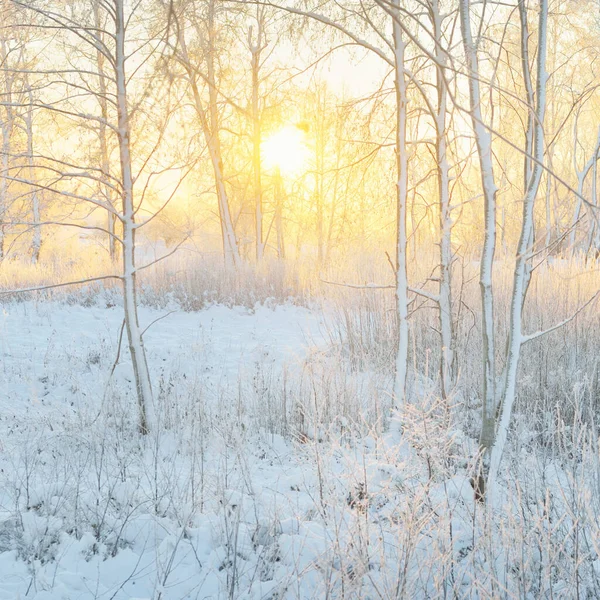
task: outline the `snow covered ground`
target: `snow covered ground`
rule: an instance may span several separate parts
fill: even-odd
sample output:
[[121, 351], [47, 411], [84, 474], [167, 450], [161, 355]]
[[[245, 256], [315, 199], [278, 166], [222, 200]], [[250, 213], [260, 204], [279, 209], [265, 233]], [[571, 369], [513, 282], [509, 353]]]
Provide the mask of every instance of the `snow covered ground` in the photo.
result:
[[[216, 306], [194, 313], [141, 309], [142, 328], [153, 323], [145, 336], [159, 421], [147, 437], [138, 435], [136, 406], [125, 342], [114, 370], [122, 318], [121, 308], [29, 301], [5, 304], [0, 315], [0, 600], [94, 600], [271, 599], [492, 597], [504, 585], [523, 597], [539, 597], [545, 572], [553, 574], [549, 586], [557, 597], [571, 597], [569, 575], [561, 573], [557, 556], [544, 555], [542, 540], [569, 539], [577, 518], [561, 516], [563, 505], [540, 504], [533, 494], [528, 514], [520, 508], [494, 520], [496, 546], [484, 534], [490, 525], [474, 499], [468, 473], [476, 442], [451, 428], [434, 403], [410, 416], [418, 426], [408, 428], [404, 444], [374, 425], [383, 418], [386, 383], [380, 374], [351, 372], [326, 336], [323, 311], [290, 305], [247, 309]], [[549, 463], [544, 473], [563, 478], [565, 490], [571, 481]], [[531, 452], [519, 459], [528, 470]], [[518, 492], [527, 498], [527, 480]], [[566, 574], [574, 561], [565, 558]]]
[[[188, 498], [166, 518], [169, 508], [156, 510], [160, 498], [173, 496], [174, 490], [166, 487], [156, 490], [154, 508], [142, 489], [148, 473], [121, 476], [94, 465], [95, 490], [90, 492], [89, 472], [99, 446], [106, 462], [115, 458], [119, 443], [125, 442], [123, 460], [142, 461], [136, 466], [146, 470], [158, 438], [140, 448], [134, 439], [119, 439], [118, 426], [98, 413], [111, 402], [106, 396], [116, 395], [120, 417], [135, 422], [136, 407], [131, 387], [131, 373], [125, 345], [112, 379], [110, 373], [116, 356], [122, 317], [122, 309], [25, 302], [5, 305], [0, 316], [0, 457], [1, 472], [0, 555], [0, 598], [111, 598], [154, 597], [173, 598], [217, 597], [228, 588], [219, 515], [210, 511], [244, 495], [237, 483], [238, 458], [248, 466], [255, 509], [275, 511], [278, 490], [302, 486], [302, 470], [291, 457], [292, 448], [273, 436], [268, 459], [254, 439], [248, 449], [264, 458], [246, 456], [228, 458], [228, 449], [210, 447], [214, 439], [202, 446], [202, 476], [214, 481], [216, 488], [202, 482], [194, 492], [206, 510], [201, 514]], [[319, 314], [292, 305], [252, 310], [216, 306], [198, 313], [175, 312], [153, 323], [145, 337], [157, 401], [169, 394], [178, 382], [174, 402], [195, 391], [203, 397], [186, 398], [186, 405], [224, 416], [240, 408], [215, 405], [246, 379], [256, 379], [256, 373], [297, 367], [316, 344], [322, 343]], [[158, 452], [173, 470], [187, 469], [185, 477], [169, 474], [169, 485], [190, 476], [185, 454], [196, 452], [185, 446], [184, 433], [165, 429]], [[243, 511], [232, 519], [238, 545], [248, 551], [252, 535], [268, 537], [268, 527], [249, 532]], [[140, 310], [143, 327], [164, 316], [166, 311]], [[111, 513], [131, 513], [116, 524], [107, 522]], [[224, 477], [235, 477], [225, 490], [219, 478], [221, 471]], [[98, 535], [100, 519], [113, 536]], [[296, 492], [296, 505], [308, 501]], [[260, 584], [257, 598], [270, 586]], [[153, 484], [162, 486], [164, 481], [158, 475]], [[93, 518], [81, 516], [91, 510]]]
[[[93, 397], [105, 388], [116, 352], [123, 315], [120, 307], [107, 308], [72, 306], [54, 303], [26, 303], [5, 304], [0, 313], [0, 355], [2, 362], [1, 384], [4, 392], [0, 407], [14, 417], [50, 409], [65, 410], [68, 406], [75, 410], [85, 397]], [[141, 328], [151, 325], [144, 337], [152, 374], [176, 373], [190, 379], [200, 378], [207, 387], [215, 390], [221, 384], [236, 382], [239, 374], [252, 368], [258, 363], [281, 367], [285, 363], [299, 363], [314, 345], [322, 343], [319, 315], [302, 308], [290, 305], [270, 308], [262, 306], [254, 310], [218, 306], [196, 313], [175, 312], [140, 309]], [[128, 380], [131, 376], [124, 340], [122, 358], [115, 376]]]

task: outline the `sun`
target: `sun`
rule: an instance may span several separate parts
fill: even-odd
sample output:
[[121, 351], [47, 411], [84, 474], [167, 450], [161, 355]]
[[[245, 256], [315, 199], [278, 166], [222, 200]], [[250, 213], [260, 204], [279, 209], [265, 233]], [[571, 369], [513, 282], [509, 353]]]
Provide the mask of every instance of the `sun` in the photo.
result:
[[281, 129], [266, 139], [261, 146], [261, 152], [265, 167], [270, 170], [277, 169], [284, 175], [296, 175], [303, 170], [308, 158], [308, 149], [305, 142], [305, 132], [298, 127], [289, 125]]

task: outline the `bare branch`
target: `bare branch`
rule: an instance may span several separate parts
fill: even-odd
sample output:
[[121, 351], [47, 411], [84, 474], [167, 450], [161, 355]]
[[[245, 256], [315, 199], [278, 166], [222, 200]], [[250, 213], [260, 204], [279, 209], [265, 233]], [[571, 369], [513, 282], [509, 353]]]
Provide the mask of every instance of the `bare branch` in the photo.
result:
[[39, 291], [75, 285], [79, 285], [111, 279], [115, 279], [122, 280], [122, 277], [117, 275], [105, 275], [107, 276], [102, 276], [67, 282], [42, 286], [0, 291], [0, 296]]
[[600, 295], [600, 290], [589, 299], [574, 312], [571, 316], [564, 320], [547, 329], [543, 330], [527, 335], [523, 335], [521, 339], [521, 345], [543, 336], [562, 327], [570, 322], [581, 312], [596, 300]]

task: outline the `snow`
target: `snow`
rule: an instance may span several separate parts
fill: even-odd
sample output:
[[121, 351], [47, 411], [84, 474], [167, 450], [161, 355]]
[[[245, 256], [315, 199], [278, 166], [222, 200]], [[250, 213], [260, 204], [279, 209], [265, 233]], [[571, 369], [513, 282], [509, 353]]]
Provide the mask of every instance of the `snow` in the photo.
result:
[[[106, 482], [95, 495], [90, 479], [90, 461], [97, 459], [90, 447], [102, 434], [110, 445], [115, 443], [111, 432], [94, 427], [94, 420], [110, 389], [129, 390], [118, 397], [129, 404], [124, 413], [135, 413], [131, 368], [125, 347], [111, 381], [110, 373], [115, 356], [122, 319], [122, 309], [26, 302], [3, 305], [0, 320], [0, 414], [2, 482], [0, 522], [0, 598], [30, 597], [40, 599], [113, 597], [118, 598], [155, 598], [162, 584], [162, 598], [217, 597], [225, 582], [219, 571], [225, 558], [219, 517], [208, 509], [203, 515], [190, 507], [184, 525], [148, 512], [143, 479], [110, 482], [110, 499], [105, 497]], [[155, 394], [159, 397], [167, 379], [176, 375], [178, 381], [202, 382], [202, 392], [207, 402], [214, 404], [246, 374], [261, 369], [295, 368], [321, 339], [321, 315], [290, 304], [272, 308], [260, 306], [253, 310], [215, 306], [198, 313], [175, 312], [151, 325], [145, 337]], [[258, 544], [268, 549], [271, 524], [279, 510], [278, 501], [296, 511], [311, 503], [298, 491], [279, 501], [277, 495], [302, 485], [303, 475], [289, 458], [292, 448], [280, 438], [272, 437], [268, 461], [253, 462], [251, 476], [255, 487], [251, 496], [231, 488], [213, 492], [209, 504], [227, 503], [228, 514], [238, 525], [237, 544], [242, 554], [251, 554], [254, 532], [245, 521], [257, 523]], [[117, 552], [99, 541], [93, 530], [72, 532], [76, 524], [67, 522], [73, 511], [72, 474], [60, 470], [77, 470], [78, 504], [90, 510], [103, 501], [107, 521], [113, 511], [118, 522], [120, 507], [128, 507], [129, 519], [119, 521], [121, 542], [113, 539]], [[174, 469], [186, 470], [185, 461], [176, 459], [183, 449], [174, 431], [161, 438], [161, 451]], [[14, 495], [22, 472], [29, 475], [25, 505]], [[142, 308], [140, 314], [142, 329], [166, 313]], [[248, 597], [262, 597], [274, 583], [250, 586]], [[218, 462], [228, 450], [219, 446], [206, 452], [219, 454], [212, 476], [223, 466]], [[87, 446], [88, 453], [80, 460], [70, 454], [72, 449]], [[142, 453], [140, 469], [145, 471], [144, 454], [151, 461], [151, 448], [137, 449]], [[173, 571], [166, 584], [159, 580], [170, 563]], [[288, 532], [294, 530], [289, 518], [283, 522]], [[162, 499], [162, 504], [168, 509], [169, 501]]]
[[[260, 404], [283, 372], [301, 375], [307, 359], [324, 348], [322, 313], [292, 305], [248, 309], [214, 306], [199, 313], [168, 313], [141, 308], [141, 329], [154, 322], [145, 336], [155, 397], [165, 421], [144, 440], [135, 434], [136, 404], [126, 343], [111, 378], [122, 320], [120, 308], [27, 302], [3, 305], [1, 318], [0, 423], [0, 599], [22, 597], [48, 600], [102, 598], [214, 598], [319, 597], [332, 578], [319, 567], [324, 562], [331, 562], [334, 545], [351, 538], [348, 528], [354, 517], [344, 501], [348, 492], [343, 481], [343, 452], [318, 456], [310, 443], [299, 445], [256, 426], [266, 411], [277, 412]], [[324, 517], [332, 493], [343, 499], [334, 526], [327, 526]]]
[[[478, 445], [458, 428], [446, 428], [433, 400], [407, 412], [406, 419], [419, 421], [419, 427], [406, 427], [402, 442], [369, 423], [365, 416], [373, 407], [375, 394], [384, 395], [391, 381], [374, 372], [350, 372], [325, 333], [327, 319], [323, 309], [286, 305], [249, 308], [214, 306], [197, 313], [140, 308], [141, 330], [153, 323], [145, 338], [159, 424], [145, 437], [136, 428], [137, 408], [126, 344], [111, 378], [122, 320], [121, 308], [27, 301], [2, 305], [0, 321], [0, 600], [94, 600], [278, 599], [432, 597], [443, 594], [476, 598], [475, 586], [490, 585], [489, 538], [474, 532], [491, 527], [474, 501], [468, 473]], [[513, 587], [523, 555], [536, 566], [547, 560], [528, 540], [525, 546], [500, 545], [493, 564], [501, 584]], [[570, 481], [559, 464], [549, 463], [541, 474], [530, 452], [522, 455], [523, 469], [547, 479], [557, 490], [566, 489]], [[517, 540], [522, 507], [518, 506], [493, 523], [506, 539]], [[544, 535], [545, 506], [532, 503], [537, 515], [522, 536]], [[413, 393], [432, 398], [432, 383], [414, 377]], [[563, 509], [554, 498], [551, 515], [561, 527], [573, 527], [574, 520], [557, 519]], [[570, 584], [566, 575], [552, 583], [557, 593]], [[503, 501], [514, 502], [507, 489]]]
[[[0, 382], [5, 393], [0, 399], [2, 414], [22, 417], [33, 409], [54, 406], [58, 410], [76, 406], [84, 396], [93, 395], [98, 386], [106, 386], [110, 369], [106, 369], [105, 359], [114, 360], [123, 316], [120, 307], [107, 308], [72, 306], [53, 303], [27, 303], [6, 304], [0, 314], [0, 355], [2, 359]], [[144, 336], [150, 367], [154, 373], [164, 371], [165, 365], [188, 378], [201, 377], [209, 388], [216, 389], [220, 383], [236, 381], [240, 372], [251, 368], [259, 362], [273, 366], [300, 361], [320, 338], [320, 319], [306, 309], [290, 305], [278, 306], [272, 309], [261, 306], [252, 311], [243, 307], [227, 308], [218, 305], [197, 313], [173, 313], [153, 324]], [[142, 330], [167, 313], [151, 309], [139, 308]], [[116, 371], [116, 376], [128, 381], [131, 377], [131, 368], [127, 358], [123, 358]], [[86, 377], [76, 377], [77, 372]]]

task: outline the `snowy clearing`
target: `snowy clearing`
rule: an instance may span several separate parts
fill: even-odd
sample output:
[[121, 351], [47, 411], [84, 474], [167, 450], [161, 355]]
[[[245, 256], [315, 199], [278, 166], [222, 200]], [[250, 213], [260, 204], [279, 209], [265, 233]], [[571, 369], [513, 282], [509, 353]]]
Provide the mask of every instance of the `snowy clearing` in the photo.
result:
[[[473, 592], [491, 573], [510, 588], [521, 580], [524, 559], [541, 573], [559, 564], [556, 557], [538, 550], [538, 536], [563, 536], [584, 523], [564, 515], [564, 501], [533, 509], [532, 521], [523, 528], [515, 505], [494, 523], [497, 539], [514, 540], [499, 554], [491, 551], [485, 537], [474, 533], [487, 527], [484, 512], [474, 501], [466, 457], [476, 455], [476, 441], [446, 427], [444, 415], [431, 402], [425, 410], [405, 417], [419, 423], [406, 444], [364, 419], [383, 380], [375, 373], [350, 372], [324, 337], [325, 317], [320, 311], [289, 305], [248, 309], [215, 306], [198, 313], [175, 312], [153, 324], [146, 337], [160, 424], [145, 438], [137, 433], [135, 397], [126, 347], [111, 379], [122, 319], [120, 309], [26, 302], [5, 305], [2, 312], [0, 456], [0, 599], [31, 598], [35, 600], [248, 598], [279, 599], [430, 597], [489, 597], [488, 591]], [[542, 474], [558, 494], [572, 488], [572, 474], [550, 461], [542, 470], [534, 457], [520, 453], [521, 469]], [[550, 585], [560, 597], [569, 596], [569, 581], [557, 576]], [[143, 327], [169, 312], [141, 309]], [[534, 572], [526, 581], [530, 598], [540, 589]], [[534, 480], [520, 493], [538, 493]]]

